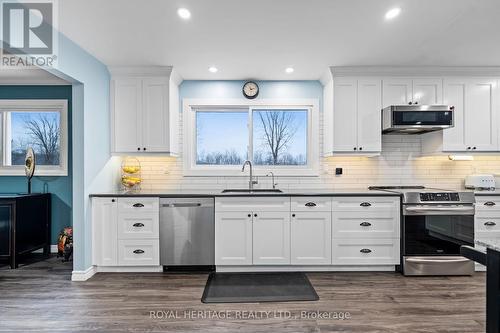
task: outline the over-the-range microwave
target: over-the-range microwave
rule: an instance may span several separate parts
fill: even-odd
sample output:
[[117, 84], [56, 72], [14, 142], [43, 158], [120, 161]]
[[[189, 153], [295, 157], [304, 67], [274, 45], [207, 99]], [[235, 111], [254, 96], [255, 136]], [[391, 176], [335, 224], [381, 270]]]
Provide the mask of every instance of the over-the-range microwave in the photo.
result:
[[386, 107], [382, 111], [382, 133], [387, 134], [419, 134], [446, 129], [454, 126], [454, 107], [446, 105], [394, 105]]

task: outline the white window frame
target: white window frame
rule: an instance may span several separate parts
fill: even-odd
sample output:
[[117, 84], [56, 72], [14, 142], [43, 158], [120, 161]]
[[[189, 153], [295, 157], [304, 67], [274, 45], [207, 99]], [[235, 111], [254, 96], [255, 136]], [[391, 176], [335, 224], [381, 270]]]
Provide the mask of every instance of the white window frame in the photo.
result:
[[[233, 112], [242, 109], [249, 114], [250, 119], [253, 115], [253, 110], [271, 109], [279, 109], [308, 110], [307, 149], [307, 165], [301, 166], [254, 165], [254, 172], [255, 176], [265, 176], [270, 170], [277, 176], [319, 176], [319, 101], [316, 99], [287, 99], [283, 100], [273, 99], [252, 100], [242, 99], [229, 99], [225, 100], [211, 99], [183, 99], [183, 154], [184, 176], [242, 176], [241, 170], [241, 166], [220, 165], [202, 166], [196, 164], [196, 112], [200, 111]], [[253, 145], [252, 133], [249, 129], [249, 145]]]
[[5, 166], [4, 162], [11, 158], [7, 156], [10, 152], [5, 142], [9, 141], [10, 133], [4, 130], [4, 125], [9, 113], [5, 112], [60, 112], [60, 164], [57, 166], [48, 166], [36, 165], [34, 176], [68, 176], [68, 105], [67, 100], [61, 100], [57, 99], [51, 100], [17, 99], [15, 100], [0, 100], [0, 139], [1, 137], [0, 146], [1, 151], [0, 158], [0, 176], [20, 176], [25, 175], [25, 171], [24, 166]]

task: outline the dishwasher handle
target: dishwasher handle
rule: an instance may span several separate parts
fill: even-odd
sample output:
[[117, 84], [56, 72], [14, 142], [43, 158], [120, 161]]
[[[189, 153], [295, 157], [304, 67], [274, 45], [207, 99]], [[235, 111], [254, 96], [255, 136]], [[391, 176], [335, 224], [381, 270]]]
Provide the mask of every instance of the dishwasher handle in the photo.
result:
[[160, 206], [164, 207], [198, 207], [202, 206], [202, 204], [198, 202], [194, 202], [192, 203], [181, 203], [163, 204]]

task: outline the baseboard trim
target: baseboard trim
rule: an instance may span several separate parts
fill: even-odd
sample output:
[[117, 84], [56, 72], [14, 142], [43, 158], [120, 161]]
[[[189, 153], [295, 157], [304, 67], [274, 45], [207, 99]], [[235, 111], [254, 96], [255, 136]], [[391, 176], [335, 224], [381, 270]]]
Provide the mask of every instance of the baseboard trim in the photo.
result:
[[163, 272], [163, 266], [95, 266], [96, 268], [96, 272], [99, 273], [135, 273], [133, 272], [140, 273], [150, 273]]
[[319, 265], [303, 266], [280, 266], [277, 265], [273, 266], [216, 266], [216, 272], [395, 272], [395, 265], [372, 265], [364, 266], [358, 265], [354, 266], [323, 266]]
[[[54, 254], [57, 253], [58, 253], [58, 246], [53, 244], [54, 245], [50, 245], [50, 253]], [[33, 252], [35, 253], [43, 253], [43, 249], [39, 249], [35, 251]]]
[[72, 274], [71, 280], [77, 282], [86, 281], [96, 274], [96, 266], [92, 266], [90, 267], [84, 271], [73, 271]]

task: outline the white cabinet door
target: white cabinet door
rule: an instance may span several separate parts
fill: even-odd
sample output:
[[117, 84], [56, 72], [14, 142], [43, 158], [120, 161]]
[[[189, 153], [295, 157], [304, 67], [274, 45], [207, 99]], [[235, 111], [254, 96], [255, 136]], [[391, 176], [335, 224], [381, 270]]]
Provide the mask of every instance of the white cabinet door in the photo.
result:
[[333, 132], [332, 134], [325, 133], [325, 135], [333, 135], [333, 151], [342, 152], [355, 152], [357, 148], [357, 79], [336, 79], [334, 85], [334, 99]]
[[381, 80], [373, 79], [358, 79], [357, 102], [357, 133], [358, 138], [357, 143], [358, 147], [358, 151], [375, 152], [380, 152], [382, 148], [381, 120], [382, 98]]
[[168, 99], [169, 89], [169, 79], [160, 77], [158, 78], [151, 78], [143, 79], [142, 83], [143, 103], [143, 145], [142, 149], [147, 152], [169, 152], [169, 103]]
[[259, 265], [290, 264], [290, 217], [289, 212], [254, 212], [253, 219], [253, 265]]
[[332, 228], [331, 212], [312, 211], [306, 212], [292, 212], [291, 223], [291, 264], [302, 265], [318, 265], [331, 264]]
[[215, 247], [216, 265], [252, 265], [252, 215], [248, 212], [216, 212], [215, 239]]
[[142, 84], [140, 79], [134, 79], [114, 79], [111, 84], [112, 89], [111, 98], [111, 105], [113, 117], [112, 121], [113, 131], [113, 152], [137, 152], [143, 148], [142, 141], [142, 128], [143, 124], [142, 113]]
[[93, 237], [92, 241], [93, 257], [93, 265], [104, 266], [114, 266], [118, 265], [117, 245], [117, 203], [115, 198], [92, 198], [92, 231]]
[[457, 79], [444, 79], [443, 92], [444, 95], [443, 104], [451, 106], [454, 106], [454, 127], [443, 131], [443, 151], [463, 151], [467, 150], [467, 144], [465, 141], [465, 132], [466, 128], [465, 119], [465, 104], [467, 84], [465, 80], [461, 79]]
[[383, 107], [394, 105], [405, 105], [412, 101], [412, 79], [396, 78], [389, 78], [383, 80], [383, 92], [382, 103]]
[[420, 79], [413, 79], [413, 95], [412, 99], [413, 103], [417, 103], [421, 105], [438, 105], [442, 104], [443, 98], [443, 80], [439, 78], [424, 78]]
[[484, 79], [473, 79], [468, 82], [465, 104], [465, 140], [467, 146], [471, 146], [473, 151], [494, 151], [498, 150], [498, 130], [497, 117], [498, 107], [497, 102], [498, 98], [497, 93], [496, 80]]

